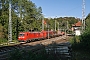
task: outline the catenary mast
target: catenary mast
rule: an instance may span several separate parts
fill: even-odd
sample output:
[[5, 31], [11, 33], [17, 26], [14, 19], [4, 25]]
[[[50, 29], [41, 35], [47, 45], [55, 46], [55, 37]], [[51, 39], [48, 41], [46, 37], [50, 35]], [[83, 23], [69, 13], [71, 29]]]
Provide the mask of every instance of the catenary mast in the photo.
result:
[[82, 30], [85, 30], [85, 0], [83, 0], [82, 11], [82, 22], [83, 26], [82, 24]]
[[8, 41], [11, 42], [12, 40], [12, 25], [11, 14], [11, 0], [9, 0], [9, 19], [8, 30]]

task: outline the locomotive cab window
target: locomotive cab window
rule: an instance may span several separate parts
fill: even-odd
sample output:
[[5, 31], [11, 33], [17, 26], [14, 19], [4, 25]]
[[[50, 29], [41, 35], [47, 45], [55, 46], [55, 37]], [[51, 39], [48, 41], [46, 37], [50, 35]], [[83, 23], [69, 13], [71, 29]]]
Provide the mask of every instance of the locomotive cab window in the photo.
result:
[[19, 34], [19, 36], [24, 36], [26, 34]]

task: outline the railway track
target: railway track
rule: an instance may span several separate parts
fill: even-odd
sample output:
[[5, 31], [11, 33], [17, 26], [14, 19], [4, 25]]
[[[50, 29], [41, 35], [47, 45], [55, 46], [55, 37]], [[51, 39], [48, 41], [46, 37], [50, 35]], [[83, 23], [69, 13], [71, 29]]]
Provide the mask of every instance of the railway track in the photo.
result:
[[66, 36], [61, 36], [59, 37], [53, 38], [39, 41], [32, 42], [30, 43], [26, 43], [20, 44], [9, 46], [0, 47], [0, 60], [5, 60], [9, 57], [8, 56], [9, 53], [14, 51], [15, 50], [19, 49], [20, 50], [24, 50], [37, 51], [44, 47], [45, 46], [46, 46], [53, 43], [54, 42], [59, 43], [68, 42], [66, 40]]

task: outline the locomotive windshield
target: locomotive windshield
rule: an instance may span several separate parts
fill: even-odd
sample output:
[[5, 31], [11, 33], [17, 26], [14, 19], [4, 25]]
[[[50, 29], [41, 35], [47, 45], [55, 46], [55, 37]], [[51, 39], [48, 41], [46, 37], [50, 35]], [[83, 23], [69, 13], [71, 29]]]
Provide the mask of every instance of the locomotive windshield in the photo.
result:
[[24, 36], [26, 34], [19, 34], [19, 36]]

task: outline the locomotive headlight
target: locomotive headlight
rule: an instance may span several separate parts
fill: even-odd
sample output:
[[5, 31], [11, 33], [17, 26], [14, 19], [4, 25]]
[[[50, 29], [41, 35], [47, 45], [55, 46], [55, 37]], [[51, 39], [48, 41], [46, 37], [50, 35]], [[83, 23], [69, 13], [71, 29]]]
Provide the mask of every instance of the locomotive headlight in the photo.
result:
[[18, 38], [20, 38], [19, 36]]
[[24, 38], [23, 36], [22, 38]]

